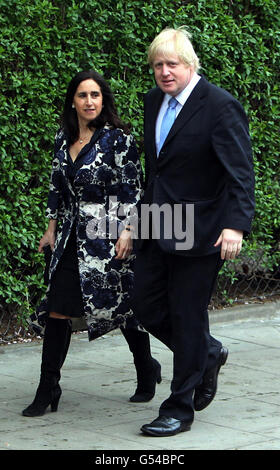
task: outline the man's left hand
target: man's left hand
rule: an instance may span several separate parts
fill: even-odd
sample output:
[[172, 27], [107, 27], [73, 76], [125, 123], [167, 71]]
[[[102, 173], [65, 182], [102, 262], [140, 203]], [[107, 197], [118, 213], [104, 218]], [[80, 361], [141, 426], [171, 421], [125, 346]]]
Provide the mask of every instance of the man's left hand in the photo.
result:
[[236, 230], [230, 229], [223, 229], [219, 237], [214, 246], [216, 247], [221, 245], [221, 259], [228, 260], [233, 259], [238, 256], [241, 250], [243, 237], [243, 231]]

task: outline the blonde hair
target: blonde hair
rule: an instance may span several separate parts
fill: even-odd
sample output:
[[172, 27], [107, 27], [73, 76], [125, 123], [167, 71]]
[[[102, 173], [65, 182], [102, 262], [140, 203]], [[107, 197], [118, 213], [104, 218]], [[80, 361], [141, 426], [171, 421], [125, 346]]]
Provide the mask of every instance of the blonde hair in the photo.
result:
[[167, 28], [157, 35], [150, 45], [148, 51], [148, 62], [152, 67], [156, 56], [159, 55], [168, 58], [172, 55], [177, 54], [180, 60], [188, 66], [192, 65], [197, 73], [200, 67], [199, 59], [196, 54], [190, 40], [191, 35], [185, 28], [185, 26], [182, 26], [177, 29]]

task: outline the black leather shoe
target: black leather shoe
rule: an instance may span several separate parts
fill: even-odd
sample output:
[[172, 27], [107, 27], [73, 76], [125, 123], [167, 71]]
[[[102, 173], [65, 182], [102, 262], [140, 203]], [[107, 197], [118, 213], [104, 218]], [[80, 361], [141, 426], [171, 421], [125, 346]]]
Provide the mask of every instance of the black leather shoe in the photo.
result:
[[218, 374], [221, 366], [225, 364], [228, 356], [228, 349], [222, 346], [220, 353], [216, 366], [210, 370], [203, 376], [202, 383], [195, 389], [194, 402], [194, 408], [196, 411], [200, 411], [207, 407], [211, 403], [215, 396], [217, 389]]
[[149, 424], [146, 424], [141, 427], [141, 431], [145, 434], [160, 437], [176, 435], [177, 433], [186, 431], [190, 430], [192, 422], [184, 420], [180, 420], [170, 417], [164, 416], [160, 416]]

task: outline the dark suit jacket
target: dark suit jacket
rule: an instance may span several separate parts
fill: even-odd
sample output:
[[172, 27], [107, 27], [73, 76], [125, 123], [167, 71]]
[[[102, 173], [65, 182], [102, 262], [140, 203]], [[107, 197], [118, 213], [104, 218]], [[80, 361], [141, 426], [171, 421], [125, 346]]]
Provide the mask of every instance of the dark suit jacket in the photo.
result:
[[211, 84], [202, 76], [179, 114], [157, 158], [155, 140], [155, 123], [164, 95], [159, 88], [152, 89], [145, 97], [144, 103], [145, 185], [144, 204], [168, 204], [172, 207], [176, 204], [194, 204], [194, 240], [192, 248], [187, 250], [175, 250], [176, 237], [167, 240], [164, 236], [162, 223], [159, 232], [159, 245], [165, 251], [190, 256], [206, 255], [219, 251], [220, 247], [214, 249], [213, 245], [224, 228], [243, 230], [246, 236], [250, 231], [254, 212], [254, 181], [251, 146], [246, 115], [240, 103], [226, 91]]

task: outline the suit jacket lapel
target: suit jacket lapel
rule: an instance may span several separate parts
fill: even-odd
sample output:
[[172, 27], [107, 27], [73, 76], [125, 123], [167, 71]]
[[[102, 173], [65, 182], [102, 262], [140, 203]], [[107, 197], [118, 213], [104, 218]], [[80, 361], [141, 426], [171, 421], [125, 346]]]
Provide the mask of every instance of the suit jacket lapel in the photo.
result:
[[[187, 100], [179, 114], [174, 123], [163, 145], [163, 149], [168, 143], [178, 132], [193, 116], [204, 104], [205, 99], [207, 92], [207, 82], [202, 76], [201, 78]], [[158, 158], [160, 162], [166, 162], [168, 159], [168, 154]]]
[[145, 128], [146, 136], [146, 140], [148, 143], [151, 154], [157, 159], [155, 132], [156, 126], [156, 121], [159, 110], [164, 96], [164, 93], [157, 87], [155, 97], [147, 106], [145, 118], [146, 123]]

